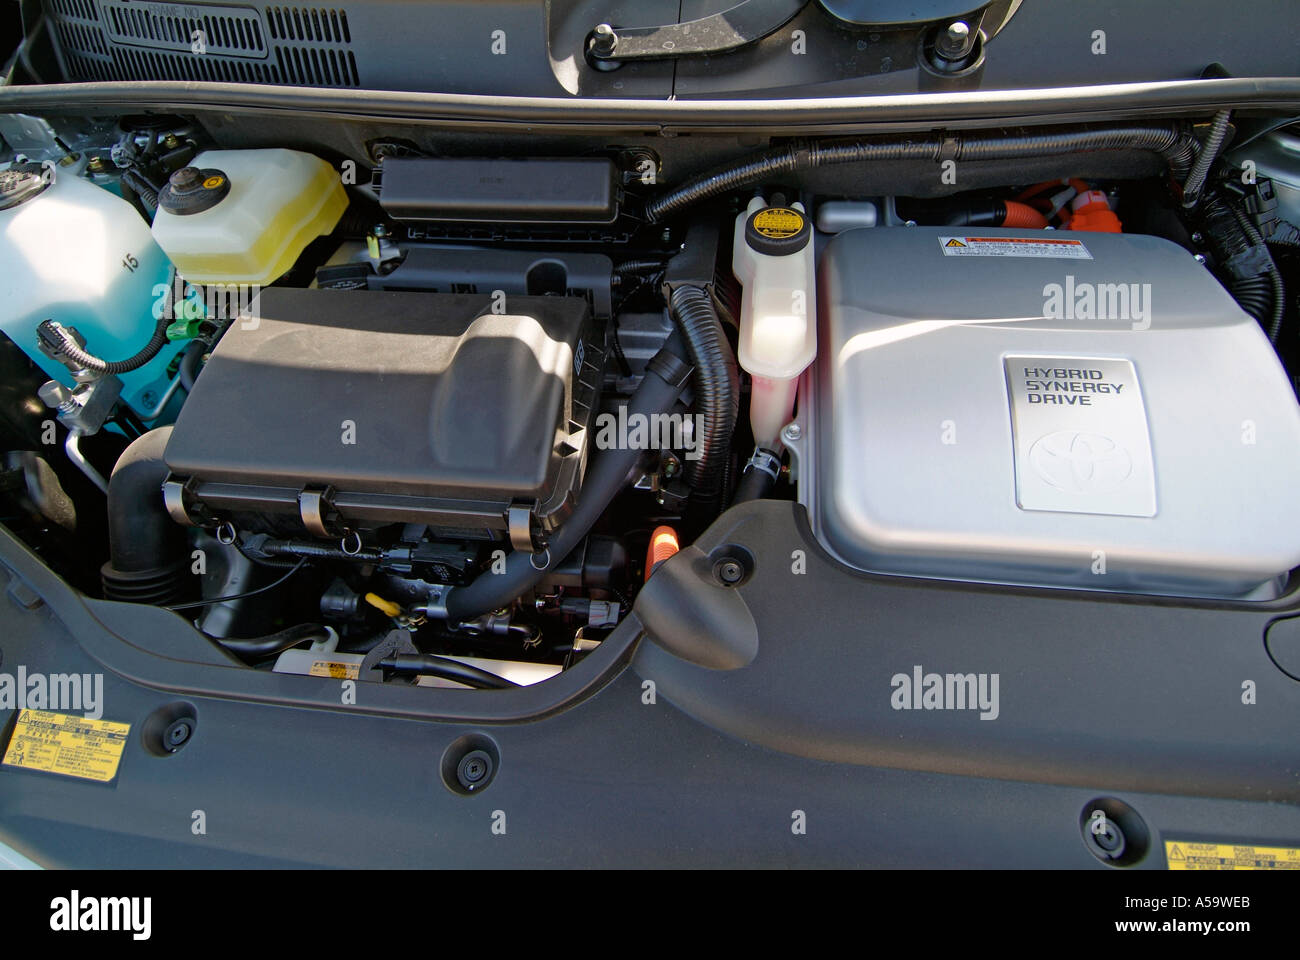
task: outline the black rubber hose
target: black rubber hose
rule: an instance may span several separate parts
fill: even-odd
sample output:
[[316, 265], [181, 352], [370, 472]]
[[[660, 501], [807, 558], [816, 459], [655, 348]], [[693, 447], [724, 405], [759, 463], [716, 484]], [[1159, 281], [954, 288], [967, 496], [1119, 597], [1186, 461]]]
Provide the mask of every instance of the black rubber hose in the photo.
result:
[[298, 646], [304, 642], [327, 639], [330, 633], [324, 626], [317, 624], [300, 624], [268, 635], [252, 638], [219, 638], [205, 634], [208, 638], [230, 652], [247, 661], [263, 660]]
[[518, 687], [517, 683], [490, 672], [454, 659], [426, 654], [396, 654], [380, 661], [380, 667], [406, 673], [420, 673], [458, 682], [480, 689], [504, 689]]
[[135, 355], [123, 361], [106, 361], [89, 353], [81, 347], [73, 336], [58, 323], [52, 320], [43, 321], [38, 327], [38, 336], [58, 352], [70, 359], [80, 367], [108, 374], [122, 374], [138, 369], [153, 359], [168, 343], [167, 328], [171, 322], [165, 310], [157, 323], [151, 338], [145, 347]]
[[101, 570], [104, 594], [107, 599], [159, 604], [166, 604], [182, 599], [186, 584], [194, 579], [186, 575], [187, 541], [184, 529], [171, 518], [164, 505], [162, 486], [170, 472], [162, 457], [173, 428], [166, 426], [148, 431], [132, 442], [119, 458], [110, 475], [107, 504], [110, 559]]
[[769, 451], [760, 447], [756, 449], [744, 469], [733, 502], [737, 504], [770, 496], [779, 476], [781, 466], [780, 459], [775, 452]]
[[178, 375], [187, 394], [191, 393], [200, 370], [200, 362], [204, 352], [210, 348], [206, 342], [199, 340], [191, 340], [182, 353], [181, 361], [178, 370]]
[[832, 164], [879, 160], [916, 160], [938, 162], [945, 160], [990, 160], [1062, 155], [1103, 150], [1128, 149], [1146, 150], [1162, 154], [1171, 167], [1176, 163], [1186, 163], [1190, 137], [1181, 123], [1139, 124], [1100, 128], [1067, 128], [1017, 134], [984, 131], [971, 133], [932, 134], [910, 139], [857, 140], [834, 142], [801, 140], [764, 152], [696, 178], [646, 203], [645, 216], [650, 223], [658, 222], [698, 202], [778, 176]]
[[[538, 582], [549, 569], [562, 563], [595, 523], [624, 485], [640, 460], [644, 450], [620, 447], [601, 450], [588, 470], [580, 491], [578, 504], [541, 555], [515, 551], [507, 558], [504, 573], [485, 571], [469, 584], [451, 589], [445, 598], [448, 620], [456, 622], [473, 619], [485, 613], [507, 606]], [[692, 367], [676, 352], [681, 349], [680, 339], [675, 333], [649, 363], [641, 383], [626, 405], [629, 421], [636, 414], [647, 418], [671, 411], [690, 377]]]
[[685, 342], [689, 358], [695, 368], [693, 383], [696, 409], [702, 418], [702, 434], [694, 438], [699, 458], [686, 460], [686, 480], [703, 501], [715, 500], [721, 488], [724, 460], [730, 454], [731, 441], [739, 409], [739, 377], [736, 360], [711, 298], [701, 287], [683, 285], [675, 288], [669, 298], [670, 312]]

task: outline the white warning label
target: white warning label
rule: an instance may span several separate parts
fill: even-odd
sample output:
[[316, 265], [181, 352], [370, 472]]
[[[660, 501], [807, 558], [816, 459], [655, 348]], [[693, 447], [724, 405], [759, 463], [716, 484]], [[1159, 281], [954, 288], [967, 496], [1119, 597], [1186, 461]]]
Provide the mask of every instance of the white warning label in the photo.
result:
[[938, 238], [944, 256], [997, 257], [1092, 260], [1092, 256], [1082, 241], [1073, 239], [1038, 237], [1033, 238], [958, 236], [942, 236]]

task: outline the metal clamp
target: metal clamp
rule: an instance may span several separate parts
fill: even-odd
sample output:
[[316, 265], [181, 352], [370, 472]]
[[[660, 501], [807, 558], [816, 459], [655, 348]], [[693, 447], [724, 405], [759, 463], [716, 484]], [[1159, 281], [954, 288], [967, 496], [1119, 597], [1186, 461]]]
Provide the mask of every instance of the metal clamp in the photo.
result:
[[532, 536], [532, 512], [530, 506], [521, 504], [512, 504], [507, 510], [507, 524], [510, 543], [514, 550], [532, 554], [536, 549]]
[[329, 528], [329, 518], [333, 510], [332, 499], [335, 491], [332, 486], [320, 490], [303, 489], [298, 496], [299, 516], [306, 530], [317, 537], [328, 538], [335, 536], [335, 532]]

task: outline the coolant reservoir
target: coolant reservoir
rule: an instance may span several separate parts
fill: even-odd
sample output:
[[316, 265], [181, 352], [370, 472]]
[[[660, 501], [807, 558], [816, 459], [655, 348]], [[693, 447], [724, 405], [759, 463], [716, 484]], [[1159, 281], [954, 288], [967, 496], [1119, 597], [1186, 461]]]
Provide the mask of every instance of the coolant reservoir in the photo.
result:
[[[51, 378], [71, 387], [75, 383], [68, 369], [39, 350], [36, 326], [48, 318], [79, 331], [89, 352], [108, 361], [124, 360], [140, 351], [151, 339], [168, 284], [171, 266], [151, 236], [148, 224], [131, 205], [110, 191], [61, 168], [22, 164], [0, 172], [0, 329]], [[151, 412], [166, 391], [168, 365], [184, 344], [170, 344], [141, 368], [121, 375], [123, 399], [140, 415]]]
[[206, 151], [195, 158], [193, 165], [175, 173], [161, 192], [152, 230], [154, 237], [186, 280], [196, 283], [220, 283], [269, 284], [287, 272], [311, 241], [333, 230], [348, 203], [339, 174], [325, 161], [306, 153], [284, 149]]
[[732, 270], [743, 286], [738, 349], [738, 364], [752, 376], [751, 421], [757, 445], [775, 449], [781, 427], [792, 418], [799, 377], [816, 357], [815, 261], [811, 226], [802, 205], [769, 206], [758, 196], [736, 220]]

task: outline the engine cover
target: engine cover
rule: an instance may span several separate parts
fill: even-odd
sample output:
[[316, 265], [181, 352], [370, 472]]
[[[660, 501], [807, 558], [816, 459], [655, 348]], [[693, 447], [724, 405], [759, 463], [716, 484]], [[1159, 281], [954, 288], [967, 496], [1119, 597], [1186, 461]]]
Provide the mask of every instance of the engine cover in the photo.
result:
[[831, 241], [821, 262], [819, 356], [799, 454], [800, 491], [821, 541], [844, 562], [866, 571], [942, 578], [1195, 596], [1270, 596], [1300, 555], [1300, 412], [1290, 383], [1260, 327], [1186, 250], [1156, 237], [1107, 234], [917, 227], [849, 230]]
[[171, 504], [183, 486], [185, 514], [227, 515], [231, 512], [302, 513], [309, 529], [317, 518], [353, 526], [391, 522], [421, 522], [440, 528], [507, 530], [511, 508], [525, 507], [535, 534], [558, 524], [580, 485], [586, 454], [585, 433], [595, 409], [603, 351], [596, 338], [586, 300], [569, 297], [510, 297], [506, 316], [493, 313], [489, 297], [449, 294], [288, 289], [271, 287], [261, 292], [257, 321], [235, 321], [215, 348], [176, 424], [164, 457], [173, 474]]

